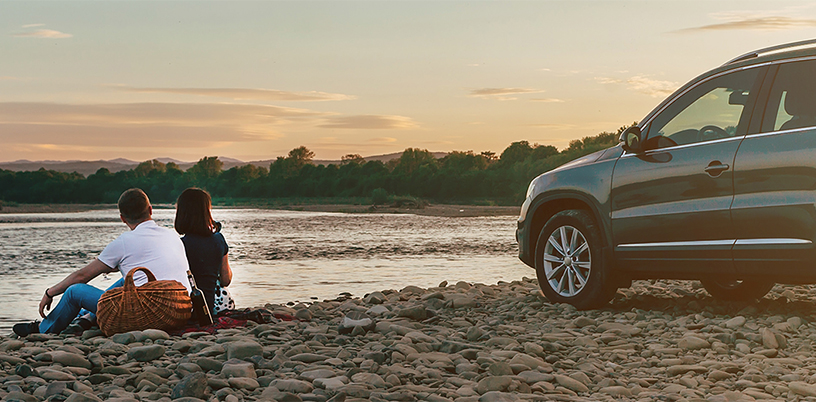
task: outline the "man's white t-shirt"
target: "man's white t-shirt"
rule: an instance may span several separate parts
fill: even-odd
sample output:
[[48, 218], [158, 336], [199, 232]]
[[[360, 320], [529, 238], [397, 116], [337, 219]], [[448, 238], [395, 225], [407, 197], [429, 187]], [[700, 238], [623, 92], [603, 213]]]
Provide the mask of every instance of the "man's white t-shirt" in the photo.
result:
[[[138, 267], [146, 267], [153, 273], [157, 280], [176, 280], [185, 286], [189, 293], [190, 287], [186, 272], [189, 268], [184, 246], [179, 236], [171, 230], [159, 226], [152, 220], [148, 220], [141, 223], [131, 231], [126, 232], [107, 245], [97, 259], [109, 267], [118, 269], [124, 277], [131, 270]], [[137, 271], [134, 275], [134, 282], [138, 287], [148, 282], [145, 274]]]

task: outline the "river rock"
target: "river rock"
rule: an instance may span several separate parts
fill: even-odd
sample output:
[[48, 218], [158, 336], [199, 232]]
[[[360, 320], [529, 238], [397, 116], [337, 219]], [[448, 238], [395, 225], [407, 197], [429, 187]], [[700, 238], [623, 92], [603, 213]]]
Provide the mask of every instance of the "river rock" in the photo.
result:
[[73, 381], [76, 379], [74, 375], [60, 371], [51, 369], [38, 369], [37, 372], [40, 378], [51, 381]]
[[62, 351], [53, 351], [48, 353], [50, 356], [52, 362], [61, 364], [64, 366], [79, 367], [83, 368], [90, 369], [92, 366], [91, 362], [83, 356], [79, 354]]
[[172, 388], [171, 398], [175, 399], [183, 397], [192, 397], [200, 399], [204, 399], [205, 392], [208, 384], [206, 375], [201, 372], [195, 372], [187, 375]]
[[558, 384], [564, 386], [564, 387], [573, 391], [578, 392], [584, 393], [589, 391], [589, 389], [586, 385], [579, 381], [569, 377], [561, 375], [555, 375], [555, 379]]
[[328, 359], [327, 356], [311, 353], [301, 353], [290, 357], [290, 360], [294, 361], [298, 361], [306, 363], [312, 363], [324, 361]]
[[761, 328], [760, 332], [762, 343], [765, 348], [772, 349], [779, 349], [779, 343], [776, 336], [773, 331], [767, 328]]
[[405, 317], [410, 319], [419, 321], [424, 320], [428, 318], [426, 309], [424, 305], [415, 305], [417, 306], [406, 307], [399, 310], [397, 314], [400, 317]]
[[240, 341], [230, 342], [225, 346], [227, 357], [227, 359], [243, 359], [258, 355], [263, 355], [263, 346], [257, 342], [249, 340], [238, 340]]
[[816, 396], [816, 385], [814, 385], [799, 381], [795, 381], [788, 384], [789, 389], [794, 393], [798, 395], [807, 396]]
[[127, 355], [128, 359], [135, 360], [141, 362], [147, 362], [155, 360], [164, 355], [166, 350], [164, 346], [160, 345], [150, 345], [144, 346], [134, 347], [128, 350]]
[[490, 377], [485, 377], [479, 381], [476, 387], [476, 391], [480, 394], [484, 394], [490, 391], [503, 391], [507, 390], [512, 383], [512, 379], [508, 376], [492, 376]]
[[696, 350], [709, 348], [711, 346], [709, 342], [704, 339], [699, 338], [695, 336], [684, 336], [678, 343], [678, 347], [684, 350]]
[[549, 366], [549, 364], [538, 358], [528, 355], [524, 353], [517, 353], [510, 361], [510, 365], [517, 364], [523, 365], [532, 369], [536, 369], [539, 367]]
[[291, 379], [276, 379], [269, 384], [270, 387], [274, 387], [280, 391], [293, 393], [298, 394], [309, 393], [315, 388], [309, 383], [304, 381]]
[[157, 329], [147, 329], [140, 332], [140, 338], [149, 339], [153, 341], [162, 340], [167, 340], [171, 339], [169, 334], [165, 331]]
[[243, 377], [232, 377], [228, 379], [230, 387], [234, 389], [241, 389], [254, 390], [260, 386], [257, 380], [253, 378]]
[[226, 378], [237, 377], [254, 378], [258, 378], [253, 364], [248, 362], [243, 362], [234, 360], [230, 360], [223, 364], [220, 373]]
[[494, 391], [490, 391], [478, 398], [478, 402], [515, 402], [521, 400], [517, 395], [513, 393]]
[[77, 392], [70, 395], [64, 402], [101, 402], [101, 399], [91, 394], [87, 393], [81, 393]]
[[351, 311], [344, 316], [338, 327], [338, 333], [343, 334], [351, 334], [356, 328], [360, 328], [363, 332], [364, 333], [375, 329], [376, 325], [375, 321], [368, 315], [359, 311]]
[[742, 316], [736, 316], [724, 322], [725, 327], [729, 329], [735, 329], [743, 326], [746, 322], [746, 318]]

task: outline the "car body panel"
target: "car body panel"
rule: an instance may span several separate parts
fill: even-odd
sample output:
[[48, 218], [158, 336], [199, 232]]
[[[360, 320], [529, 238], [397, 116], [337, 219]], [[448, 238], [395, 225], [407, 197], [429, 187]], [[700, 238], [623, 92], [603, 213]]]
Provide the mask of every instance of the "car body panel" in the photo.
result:
[[611, 222], [615, 259], [630, 270], [651, 270], [658, 264], [666, 269], [700, 272], [719, 271], [723, 273], [733, 273], [731, 249], [734, 237], [729, 209], [733, 198], [733, 170], [728, 168], [713, 177], [705, 171], [706, 167], [715, 163], [733, 166], [733, 161], [742, 136], [719, 141], [698, 143], [693, 146], [631, 154], [621, 157], [615, 167], [611, 193]]
[[[570, 162], [569, 166], [565, 165], [543, 174], [534, 179], [537, 188], [553, 188], [558, 190], [546, 191], [538, 191], [537, 196], [528, 198], [522, 208], [522, 216], [533, 217], [529, 213], [525, 214], [524, 210], [535, 211], [549, 203], [559, 200], [577, 200], [591, 208], [593, 214], [609, 215], [608, 203], [609, 189], [611, 185], [612, 170], [617, 158], [622, 152], [619, 145], [608, 149], [602, 150]], [[529, 266], [534, 267], [533, 256], [538, 233], [533, 233], [533, 227], [531, 219], [523, 220], [520, 216], [516, 237], [519, 244], [519, 258]], [[610, 231], [608, 225], [601, 225], [606, 241], [610, 240]]]
[[738, 241], [734, 248], [735, 267], [739, 273], [754, 274], [816, 275], [813, 264], [816, 259], [813, 243], [816, 239], [816, 157], [816, 128], [749, 135], [743, 142], [737, 155], [734, 178], [735, 196], [732, 208], [732, 215]]

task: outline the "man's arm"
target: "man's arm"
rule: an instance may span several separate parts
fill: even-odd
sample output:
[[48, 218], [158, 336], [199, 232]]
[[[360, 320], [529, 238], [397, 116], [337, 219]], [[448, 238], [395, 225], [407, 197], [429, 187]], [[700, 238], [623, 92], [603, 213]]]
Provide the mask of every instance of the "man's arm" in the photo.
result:
[[95, 259], [86, 266], [70, 274], [57, 284], [47, 289], [46, 290], [39, 305], [39, 312], [41, 317], [45, 318], [45, 309], [50, 310], [52, 301], [54, 296], [61, 294], [71, 285], [79, 283], [86, 283], [95, 278], [102, 273], [115, 272], [116, 269], [109, 267], [97, 259]]

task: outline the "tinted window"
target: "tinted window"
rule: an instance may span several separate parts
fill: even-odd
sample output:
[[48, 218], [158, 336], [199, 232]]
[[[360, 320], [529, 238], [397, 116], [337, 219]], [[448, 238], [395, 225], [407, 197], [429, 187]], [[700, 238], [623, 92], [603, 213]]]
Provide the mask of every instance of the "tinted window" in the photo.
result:
[[764, 116], [762, 132], [785, 130], [816, 126], [816, 61], [804, 61], [782, 64], [779, 68], [770, 95]]
[[662, 148], [742, 135], [747, 131], [748, 117], [744, 112], [750, 96], [755, 90], [755, 84], [759, 69], [756, 68], [724, 75], [707, 81], [697, 86], [676, 100], [650, 123], [648, 138], [645, 143], [646, 149]]

